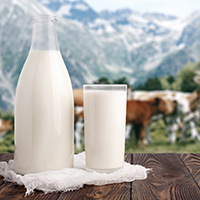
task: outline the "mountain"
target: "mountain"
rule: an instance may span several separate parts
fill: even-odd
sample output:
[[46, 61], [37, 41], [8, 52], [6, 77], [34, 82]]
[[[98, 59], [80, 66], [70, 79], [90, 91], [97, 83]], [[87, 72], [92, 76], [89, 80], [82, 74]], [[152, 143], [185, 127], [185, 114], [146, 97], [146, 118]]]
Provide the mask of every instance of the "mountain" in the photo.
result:
[[65, 17], [72, 20], [76, 20], [86, 25], [87, 24], [90, 22], [94, 21], [98, 16], [98, 14], [85, 2], [81, 0], [74, 1], [64, 0], [39, 0], [43, 5], [47, 7], [53, 11], [58, 15]]
[[[29, 51], [31, 41], [32, 25], [32, 16], [39, 14], [54, 14], [49, 10], [36, 1], [18, 0], [1, 0], [0, 15], [1, 20], [0, 25], [0, 95], [0, 108], [5, 111], [9, 109], [13, 109], [15, 92], [18, 78], [21, 70]], [[84, 27], [79, 24], [71, 22], [67, 20], [60, 19], [60, 23], [58, 29], [58, 35], [61, 51], [65, 62], [68, 67], [72, 82], [74, 87], [80, 87], [84, 81], [94, 80], [95, 78], [93, 74], [87, 71], [87, 68], [92, 64], [88, 65], [81, 60], [86, 59], [90, 60], [90, 56], [97, 57], [93, 55], [93, 51], [89, 45], [95, 43], [96, 43], [95, 39]], [[77, 38], [79, 38], [79, 46], [77, 46]], [[95, 65], [95, 62], [91, 63]], [[89, 42], [85, 42], [89, 40]]]
[[52, 14], [56, 13], [59, 17], [59, 21], [57, 29], [59, 43], [62, 55], [69, 72], [72, 82], [73, 88], [82, 87], [82, 83], [90, 83], [100, 77], [104, 76], [113, 79], [123, 76], [127, 77], [132, 85], [144, 82], [148, 77], [153, 76], [175, 75], [187, 62], [197, 62], [200, 58], [200, 40], [199, 36], [200, 28], [199, 24], [200, 20], [200, 13], [196, 13], [185, 19], [181, 19], [171, 15], [167, 15], [160, 13], [140, 13], [127, 9], [123, 9], [115, 11], [103, 11], [99, 13], [90, 7], [86, 2], [82, 1], [52, 0], [33, 0], [29, 1], [25, 0], [1, 0], [0, 7], [0, 77], [0, 108], [4, 110], [13, 109], [15, 90], [18, 78], [24, 62], [27, 56], [30, 47], [32, 28], [32, 16], [39, 14]]
[[[198, 36], [200, 30], [199, 26], [200, 12], [193, 13], [185, 19], [181, 19], [175, 16], [161, 13], [139, 13], [127, 8], [114, 11], [105, 10], [98, 13], [94, 10], [86, 3], [82, 1], [55, 0], [53, 1], [60, 2], [60, 6], [56, 10], [62, 9], [65, 4], [72, 5], [82, 3], [86, 5], [88, 11], [92, 9], [92, 13], [96, 13], [94, 17], [86, 23], [75, 17], [73, 20], [80, 22], [89, 30], [98, 35], [108, 42], [115, 40], [118, 44], [123, 43], [126, 49], [123, 49], [113, 56], [111, 58], [118, 60], [121, 53], [123, 55], [120, 60], [127, 61], [120, 63], [120, 70], [114, 63], [115, 70], [120, 71], [125, 71], [131, 73], [132, 78], [131, 80], [133, 84], [138, 84], [142, 82], [149, 76], [153, 76], [176, 75], [179, 70], [188, 62], [197, 62], [200, 58], [200, 40]], [[57, 12], [57, 14], [68, 19], [73, 19], [70, 17]], [[51, 4], [45, 4], [48, 8], [53, 10]], [[109, 72], [113, 64], [106, 67]], [[110, 54], [110, 52], [105, 52], [106, 54]], [[77, 8], [77, 13], [79, 12]], [[111, 51], [113, 50], [111, 46]]]

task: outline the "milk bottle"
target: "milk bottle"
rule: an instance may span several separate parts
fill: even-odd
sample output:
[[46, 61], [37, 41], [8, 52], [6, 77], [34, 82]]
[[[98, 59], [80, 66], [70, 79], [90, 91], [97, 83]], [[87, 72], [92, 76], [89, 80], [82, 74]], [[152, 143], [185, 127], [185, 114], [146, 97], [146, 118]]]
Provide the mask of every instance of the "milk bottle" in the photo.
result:
[[54, 16], [38, 16], [34, 18], [32, 42], [30, 51], [19, 78], [16, 92], [15, 107], [15, 141], [14, 168], [17, 173], [23, 174], [32, 173], [49, 170], [56, 170], [68, 167], [73, 167], [73, 154], [74, 148], [73, 144], [74, 140], [73, 131], [74, 116], [73, 97], [72, 88], [70, 78], [58, 47], [56, 32], [55, 27], [57, 21]]

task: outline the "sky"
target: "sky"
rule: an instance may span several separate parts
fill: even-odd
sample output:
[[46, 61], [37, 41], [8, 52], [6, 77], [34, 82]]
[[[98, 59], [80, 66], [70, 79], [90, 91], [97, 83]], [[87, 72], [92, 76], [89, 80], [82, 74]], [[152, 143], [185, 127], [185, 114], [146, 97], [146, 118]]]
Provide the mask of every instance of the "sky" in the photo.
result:
[[100, 11], [106, 9], [114, 11], [114, 10], [122, 8], [131, 8], [131, 9], [142, 13], [145, 12], [160, 12], [168, 14], [170, 14], [182, 17], [186, 17], [194, 11], [200, 10], [200, 0], [85, 0], [91, 7], [98, 11]]

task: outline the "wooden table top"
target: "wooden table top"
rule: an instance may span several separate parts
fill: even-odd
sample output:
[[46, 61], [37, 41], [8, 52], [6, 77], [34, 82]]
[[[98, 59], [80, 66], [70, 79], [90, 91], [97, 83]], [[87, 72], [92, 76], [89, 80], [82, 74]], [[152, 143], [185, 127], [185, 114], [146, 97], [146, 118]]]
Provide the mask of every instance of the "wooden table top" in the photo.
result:
[[[42, 191], [36, 191], [25, 199], [55, 199], [59, 200], [70, 199], [74, 200], [95, 199], [114, 199], [119, 200], [126, 199], [124, 200], [132, 199], [143, 200], [159, 199], [196, 200], [200, 200], [200, 154], [177, 154], [173, 153], [155, 154], [126, 154], [125, 159], [129, 163], [142, 165], [148, 168], [152, 168], [153, 170], [148, 176], [147, 180], [135, 181], [130, 183], [112, 184], [104, 186], [90, 186], [86, 185], [80, 190], [64, 193], [58, 192], [45, 195]], [[25, 189], [23, 186], [19, 186], [15, 183], [4, 182], [2, 176], [0, 176], [0, 199], [4, 200], [13, 199], [11, 200], [23, 199], [25, 193]], [[13, 158], [13, 154], [0, 154], [0, 161], [7, 161]]]

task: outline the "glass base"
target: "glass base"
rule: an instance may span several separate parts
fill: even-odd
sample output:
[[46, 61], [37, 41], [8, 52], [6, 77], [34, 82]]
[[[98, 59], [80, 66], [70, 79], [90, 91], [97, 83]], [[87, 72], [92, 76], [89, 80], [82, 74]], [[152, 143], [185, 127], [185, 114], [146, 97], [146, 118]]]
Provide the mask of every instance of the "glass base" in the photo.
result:
[[86, 171], [88, 172], [92, 172], [105, 173], [111, 173], [120, 169], [124, 167], [122, 165], [122, 167], [111, 169], [97, 169], [87, 168], [86, 166]]

